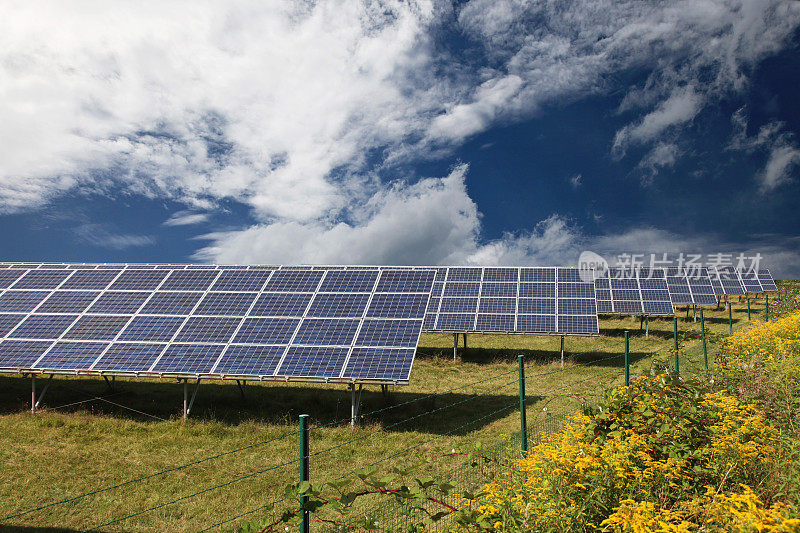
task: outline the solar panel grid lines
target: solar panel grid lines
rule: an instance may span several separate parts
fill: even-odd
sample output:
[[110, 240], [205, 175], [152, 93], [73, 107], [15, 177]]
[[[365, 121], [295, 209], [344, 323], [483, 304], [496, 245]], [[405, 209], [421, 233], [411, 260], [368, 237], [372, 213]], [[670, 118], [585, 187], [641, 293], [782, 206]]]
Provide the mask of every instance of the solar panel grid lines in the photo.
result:
[[[361, 318], [354, 336], [349, 347], [340, 371], [337, 377], [342, 378], [346, 372], [347, 367], [350, 362], [351, 356], [355, 346], [364, 326], [368, 311], [371, 306], [383, 273], [379, 271], [373, 282], [368, 299], [362, 313]], [[416, 348], [416, 343], [413, 347]]]
[[777, 291], [778, 288], [771, 273], [769, 269], [759, 269], [757, 272], [757, 276], [762, 287], [763, 291]]

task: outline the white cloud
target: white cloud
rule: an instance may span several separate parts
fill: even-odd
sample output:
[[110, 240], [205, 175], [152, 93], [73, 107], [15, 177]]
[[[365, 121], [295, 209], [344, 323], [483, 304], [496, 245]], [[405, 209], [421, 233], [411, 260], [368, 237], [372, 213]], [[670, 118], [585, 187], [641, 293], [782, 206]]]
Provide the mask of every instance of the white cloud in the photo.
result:
[[206, 221], [210, 218], [210, 213], [199, 213], [186, 210], [182, 210], [175, 213], [161, 224], [165, 226], [178, 226], [198, 224]]
[[769, 157], [763, 171], [757, 176], [761, 183], [761, 188], [762, 192], [768, 192], [772, 191], [781, 185], [792, 180], [791, 170], [800, 164], [800, 151], [794, 146], [784, 145], [771, 148]]
[[123, 234], [116, 233], [110, 225], [104, 224], [87, 223], [76, 227], [72, 230], [77, 240], [83, 243], [102, 248], [106, 248], [116, 250], [122, 250], [134, 247], [141, 247], [153, 245], [157, 242], [153, 236], [145, 235]]
[[582, 184], [582, 174], [579, 174], [575, 175], [569, 179], [570, 186], [575, 190], [577, 190]]

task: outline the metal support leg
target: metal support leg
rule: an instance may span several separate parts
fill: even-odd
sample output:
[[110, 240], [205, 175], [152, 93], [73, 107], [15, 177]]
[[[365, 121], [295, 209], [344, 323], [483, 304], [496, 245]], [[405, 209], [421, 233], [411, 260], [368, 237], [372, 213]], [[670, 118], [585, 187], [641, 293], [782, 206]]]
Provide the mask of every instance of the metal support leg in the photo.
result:
[[354, 427], [357, 419], [360, 405], [360, 401], [362, 389], [362, 385], [359, 383], [357, 392], [355, 384], [350, 384], [349, 387], [351, 390], [351, 421], [350, 423], [351, 427]]
[[183, 416], [184, 420], [188, 418], [189, 415], [199, 389], [200, 379], [198, 378], [194, 391], [190, 400], [188, 397], [188, 379], [184, 379], [184, 409]]
[[48, 379], [37, 399], [36, 395], [35, 380], [35, 375], [32, 376], [32, 381], [31, 412], [35, 415], [36, 410], [40, 404], [46, 393], [53, 379], [53, 375], [51, 374]]
[[697, 322], [697, 306], [695, 305], [693, 305], [693, 321], [696, 322]]
[[561, 336], [561, 343], [560, 341], [561, 349], [561, 366], [563, 369], [564, 365], [564, 350], [565, 340], [565, 336]]
[[389, 388], [388, 384], [382, 384], [381, 387], [381, 391], [385, 399], [388, 399], [389, 395]]
[[111, 379], [109, 380], [108, 376], [103, 375], [104, 380], [106, 384], [108, 391], [113, 392], [114, 388], [115, 376], [111, 376]]
[[242, 399], [246, 399], [244, 385], [245, 387], [246, 382], [245, 380], [236, 380], [237, 385], [239, 389]]
[[453, 359], [455, 362], [457, 358], [458, 338], [458, 333], [454, 333], [453, 336], [454, 341], [453, 354]]
[[649, 338], [649, 316], [645, 315], [644, 320], [645, 318], [645, 337], [648, 338]]
[[467, 333], [463, 333], [463, 346], [465, 352], [467, 348]]
[[640, 316], [640, 334], [643, 330], [644, 318], [644, 315]]

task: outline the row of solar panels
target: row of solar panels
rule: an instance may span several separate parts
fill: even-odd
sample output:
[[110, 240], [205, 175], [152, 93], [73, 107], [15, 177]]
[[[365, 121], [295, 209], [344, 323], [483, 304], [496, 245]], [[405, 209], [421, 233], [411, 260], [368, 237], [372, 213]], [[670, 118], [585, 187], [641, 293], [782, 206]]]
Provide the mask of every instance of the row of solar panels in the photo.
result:
[[442, 267], [305, 267], [255, 266], [235, 268], [187, 265], [106, 265], [0, 264], [0, 370], [54, 372], [122, 373], [161, 375], [398, 382], [407, 381], [421, 330], [589, 335], [598, 333], [597, 313], [672, 314], [672, 303], [713, 303], [710, 279], [677, 270], [638, 272], [633, 277], [614, 271], [594, 282], [582, 280], [577, 268]]

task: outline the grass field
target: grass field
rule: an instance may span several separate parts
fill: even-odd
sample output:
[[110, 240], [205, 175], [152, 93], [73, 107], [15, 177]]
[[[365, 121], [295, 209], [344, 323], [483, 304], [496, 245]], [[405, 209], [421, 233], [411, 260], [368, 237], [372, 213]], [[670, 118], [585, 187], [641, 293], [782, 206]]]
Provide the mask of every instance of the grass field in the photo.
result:
[[[311, 415], [311, 479], [317, 481], [329, 480], [371, 463], [388, 470], [393, 466], [415, 464], [428, 457], [436, 460], [425, 467], [433, 473], [447, 467], [452, 449], [472, 448], [475, 442], [496, 443], [519, 431], [517, 354], [525, 354], [529, 426], [534, 428], [589, 401], [606, 386], [623, 382], [622, 350], [624, 330], [631, 330], [632, 376], [650, 368], [655, 356], [672, 362], [672, 319], [651, 319], [649, 339], [640, 334], [638, 318], [602, 319], [600, 337], [566, 339], [567, 363], [560, 368], [559, 338], [509, 335], [468, 335], [468, 348], [453, 362], [452, 334], [424, 334], [408, 387], [393, 387], [387, 399], [377, 387], [367, 388], [362, 397], [363, 422], [354, 429], [349, 428], [350, 395], [343, 385], [261, 383], [247, 385], [244, 399], [235, 383], [210, 382], [202, 384], [189, 421], [181, 420], [182, 385], [164, 380], [118, 380], [115, 391], [108, 391], [102, 379], [56, 377], [37, 415], [30, 414], [30, 378], [0, 376], [0, 531], [80, 531], [100, 525], [100, 531], [197, 531], [232, 518], [282, 496], [285, 485], [298, 480], [298, 414]], [[698, 371], [703, 367], [698, 324], [679, 315], [681, 346], [691, 347], [681, 358], [682, 371]], [[3, 517], [244, 447], [245, 449], [158, 476], [12, 518]], [[714, 342], [728, 332], [728, 311], [705, 308], [711, 356]], [[733, 302], [734, 329], [747, 325], [747, 310], [744, 303]], [[244, 520], [264, 517], [258, 511], [225, 523], [214, 530], [233, 530]], [[753, 301], [753, 317], [763, 312], [764, 300]]]

